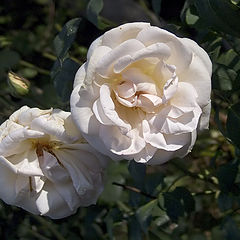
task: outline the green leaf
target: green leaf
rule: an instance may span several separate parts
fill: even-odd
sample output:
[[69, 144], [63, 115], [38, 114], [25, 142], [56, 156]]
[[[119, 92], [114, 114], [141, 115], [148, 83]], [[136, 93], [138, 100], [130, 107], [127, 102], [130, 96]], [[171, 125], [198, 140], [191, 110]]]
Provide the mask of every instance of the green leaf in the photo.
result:
[[240, 102], [237, 103], [229, 108], [228, 112], [227, 123], [226, 122], [227, 134], [228, 136], [237, 147], [240, 148], [240, 127], [239, 129], [240, 123]]
[[221, 192], [218, 197], [218, 205], [221, 211], [225, 211], [231, 209], [233, 203], [233, 199], [231, 195], [229, 194], [227, 194], [223, 192]]
[[130, 161], [128, 168], [129, 172], [134, 180], [134, 181], [139, 188], [144, 189], [144, 184], [146, 173], [146, 165], [141, 163], [138, 163], [134, 161]]
[[173, 222], [177, 222], [179, 217], [184, 216], [184, 212], [189, 213], [195, 210], [195, 202], [191, 194], [186, 188], [182, 187], [178, 187], [171, 192], [167, 192], [163, 194], [164, 198], [164, 206], [166, 209], [168, 215], [171, 219]]
[[240, 15], [240, 11], [239, 7], [233, 4], [228, 0], [194, 0], [194, 5], [195, 5], [200, 16], [205, 22], [207, 25], [218, 31], [239, 36], [240, 36], [240, 27], [239, 23]]
[[105, 174], [107, 181], [105, 184], [103, 192], [100, 197], [100, 201], [101, 200], [108, 203], [109, 204], [115, 204], [117, 200], [118, 201], [121, 201], [121, 197], [123, 190], [123, 188], [118, 186], [113, 185], [112, 183], [115, 182], [119, 183], [124, 184], [125, 180], [124, 176], [128, 173], [127, 170], [126, 163], [122, 161], [120, 162], [111, 162], [108, 166], [105, 172]]
[[145, 189], [147, 193], [152, 194], [159, 185], [161, 185], [161, 188], [165, 185], [164, 180], [165, 175], [163, 173], [159, 172], [157, 173], [146, 175], [145, 182]]
[[230, 217], [228, 217], [224, 219], [223, 225], [225, 233], [225, 235], [226, 239], [233, 240], [239, 240], [240, 238], [240, 231], [238, 226], [234, 220]]
[[130, 217], [129, 216], [128, 223], [128, 239], [131, 240], [142, 240], [142, 234], [141, 227], [135, 215], [134, 215]]
[[90, 0], [87, 7], [87, 16], [88, 20], [92, 23], [97, 27], [99, 27], [99, 20], [98, 18], [99, 14], [103, 8], [104, 2], [103, 4], [103, 0]]
[[68, 58], [64, 60], [62, 64], [61, 65], [59, 60], [56, 61], [52, 71], [52, 76], [54, 81], [54, 85], [58, 95], [60, 96], [63, 102], [69, 101], [69, 100], [72, 90], [74, 78], [76, 73], [79, 68], [79, 64], [69, 58]]
[[214, 72], [213, 81], [213, 88], [216, 88], [223, 91], [229, 91], [234, 90], [233, 88], [233, 84], [236, 80], [237, 76], [237, 73], [232, 69], [220, 64], [218, 64], [217, 67]]
[[1, 51], [0, 52], [0, 71], [3, 70], [9, 70], [16, 65], [17, 65], [20, 59], [20, 55], [16, 52], [12, 50], [5, 49]]
[[122, 214], [119, 209], [114, 208], [112, 209], [111, 209], [105, 218], [106, 227], [107, 227], [108, 236], [110, 240], [113, 240], [114, 238], [113, 232], [114, 222], [121, 221], [122, 219]]
[[232, 69], [236, 72], [238, 72], [240, 70], [240, 66], [239, 55], [232, 49], [229, 50], [220, 55], [216, 62], [217, 64], [224, 65], [230, 69]]
[[142, 229], [146, 234], [147, 232], [149, 224], [150, 225], [152, 214], [153, 209], [157, 204], [157, 199], [155, 200], [153, 200], [142, 206], [136, 211], [136, 215], [138, 222], [139, 222]]
[[238, 161], [234, 161], [234, 162], [227, 163], [222, 165], [218, 167], [216, 174], [217, 179], [218, 177], [219, 184], [221, 191], [226, 192], [230, 192], [232, 188], [236, 178], [238, 171], [238, 167], [239, 163]]
[[81, 21], [81, 19], [79, 18], [74, 18], [66, 23], [63, 28], [61, 32], [55, 37], [54, 42], [54, 46], [57, 57], [61, 59], [65, 58], [66, 55], [72, 44], [75, 39], [78, 28]]
[[162, 0], [152, 0], [152, 7], [154, 11], [157, 15], [159, 15], [161, 10], [161, 6]]

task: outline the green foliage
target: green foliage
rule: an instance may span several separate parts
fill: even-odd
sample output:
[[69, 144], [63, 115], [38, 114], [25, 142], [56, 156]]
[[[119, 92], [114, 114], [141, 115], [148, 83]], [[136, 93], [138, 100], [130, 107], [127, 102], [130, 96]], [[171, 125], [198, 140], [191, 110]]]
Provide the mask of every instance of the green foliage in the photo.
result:
[[201, 18], [215, 30], [225, 33], [235, 35], [239, 37], [240, 35], [240, 27], [237, 23], [239, 18], [240, 18], [240, 11], [239, 7], [233, 4], [228, 0], [194, 0], [194, 3]]
[[161, 6], [162, 0], [152, 0], [152, 7], [154, 11], [157, 15], [159, 15], [161, 10]]
[[237, 103], [235, 104], [229, 108], [227, 122], [227, 128], [228, 136], [237, 147], [240, 148], [240, 137], [239, 139], [240, 133], [240, 129], [235, 127], [240, 125], [240, 103]]
[[184, 216], [184, 212], [186, 212], [188, 214], [195, 210], [195, 202], [191, 194], [186, 188], [182, 187], [178, 187], [173, 191], [164, 193], [164, 206], [168, 215], [171, 219], [173, 222], [177, 222], [179, 217], [180, 217]]
[[72, 89], [74, 77], [79, 67], [79, 64], [68, 57], [68, 52], [72, 44], [75, 39], [76, 35], [81, 20], [80, 18], [76, 18], [67, 22], [64, 26], [61, 32], [55, 37], [54, 42], [54, 46], [57, 58], [52, 69], [51, 76], [54, 82], [54, 85], [56, 89], [57, 93], [61, 98], [64, 103], [69, 100]]
[[63, 102], [69, 101], [70, 95], [72, 90], [73, 82], [76, 73], [80, 65], [71, 59], [69, 58], [65, 58], [62, 63], [61, 60], [56, 60], [52, 70], [52, 77], [54, 81], [54, 85], [58, 94], [61, 98]]
[[154, 208], [157, 204], [157, 200], [153, 200], [144, 205], [139, 208], [138, 209], [136, 212], [136, 217], [138, 221], [140, 224], [142, 230], [146, 233], [147, 233], [148, 227], [150, 224], [152, 216], [152, 213]]
[[101, 11], [103, 7], [103, 0], [89, 0], [89, 2], [87, 6], [87, 17], [89, 21], [93, 23], [96, 27], [101, 27], [99, 19], [99, 14]]
[[75, 39], [78, 28], [81, 21], [81, 19], [80, 18], [76, 18], [67, 22], [64, 26], [61, 32], [55, 37], [54, 42], [54, 46], [57, 57], [61, 60], [65, 58], [72, 44]]

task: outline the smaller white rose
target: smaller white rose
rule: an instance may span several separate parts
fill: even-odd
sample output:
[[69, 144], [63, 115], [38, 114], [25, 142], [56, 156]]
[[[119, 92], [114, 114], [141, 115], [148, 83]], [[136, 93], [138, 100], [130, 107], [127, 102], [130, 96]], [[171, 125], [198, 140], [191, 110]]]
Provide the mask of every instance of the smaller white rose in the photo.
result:
[[34, 214], [45, 215], [55, 219], [62, 218], [75, 213], [78, 207], [83, 206], [88, 206], [96, 203], [98, 197], [103, 189], [102, 175], [106, 162], [99, 153], [95, 152], [86, 142], [81, 136], [72, 121], [70, 113], [58, 109], [42, 110], [35, 108], [30, 108], [25, 106], [12, 114], [9, 119], [0, 126], [0, 198], [8, 204], [14, 205], [22, 208]]

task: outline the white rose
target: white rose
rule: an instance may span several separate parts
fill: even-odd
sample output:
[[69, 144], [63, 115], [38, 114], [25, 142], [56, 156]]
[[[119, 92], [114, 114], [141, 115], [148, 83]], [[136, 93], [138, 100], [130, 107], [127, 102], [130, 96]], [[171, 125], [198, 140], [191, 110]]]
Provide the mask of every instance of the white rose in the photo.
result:
[[31, 108], [24, 106], [10, 116], [9, 120], [5, 121], [0, 127], [0, 198], [7, 203], [18, 206], [34, 214], [39, 214], [48, 216], [55, 219], [65, 217], [75, 213], [79, 206], [88, 206], [95, 203], [98, 197], [103, 190], [102, 175], [104, 164], [104, 160], [100, 158], [100, 154], [95, 152], [79, 134], [79, 131], [74, 127], [70, 113], [58, 109], [42, 110], [35, 108]]
[[151, 26], [147, 23], [136, 22], [122, 25], [107, 32], [93, 42], [89, 49], [86, 62], [78, 71], [75, 78], [74, 89], [71, 98], [71, 108], [73, 119], [87, 141], [99, 151], [115, 159], [133, 159], [138, 162], [153, 164], [161, 164], [174, 157], [184, 157], [191, 149], [195, 142], [198, 129], [203, 129], [208, 127], [210, 111], [210, 98], [212, 65], [207, 53], [192, 40], [185, 38], [180, 38], [165, 30]]

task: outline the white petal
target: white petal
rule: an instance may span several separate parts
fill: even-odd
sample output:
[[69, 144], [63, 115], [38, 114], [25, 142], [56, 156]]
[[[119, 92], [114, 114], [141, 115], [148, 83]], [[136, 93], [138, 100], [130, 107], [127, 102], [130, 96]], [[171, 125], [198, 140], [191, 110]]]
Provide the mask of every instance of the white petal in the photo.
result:
[[181, 42], [182, 39], [177, 37], [169, 32], [160, 28], [151, 26], [150, 28], [147, 28], [141, 31], [136, 38], [136, 39], [140, 41], [146, 46], [148, 46], [155, 43], [164, 43], [168, 45], [170, 47], [171, 51], [171, 55], [166, 62], [169, 64], [175, 65], [177, 69], [176, 70], [177, 74], [188, 68], [192, 60], [192, 53], [189, 48], [188, 49], [182, 41]]
[[202, 114], [199, 121], [199, 127], [198, 125], [199, 130], [209, 129], [208, 128], [209, 124], [209, 120], [211, 111], [211, 102], [210, 100], [209, 104], [202, 108]]
[[102, 36], [99, 37], [92, 42], [88, 50], [87, 54], [87, 58], [88, 60], [92, 57], [93, 53], [95, 50], [97, 48], [101, 45], [102, 41]]
[[126, 159], [133, 159], [132, 155], [137, 153], [141, 151], [145, 146], [146, 145], [144, 140], [135, 129], [128, 133], [127, 136], [122, 134], [119, 128], [115, 127], [105, 126], [101, 126], [100, 129], [99, 134], [100, 138], [102, 138], [105, 145], [107, 149], [108, 149], [112, 152], [118, 155], [122, 155]]
[[161, 60], [165, 60], [169, 58], [170, 54], [170, 49], [166, 44], [162, 43], [156, 43], [146, 47], [134, 52], [135, 53], [127, 53], [118, 59], [118, 60], [114, 66], [114, 71], [115, 73], [119, 73], [132, 63], [145, 58], [153, 58], [153, 57], [157, 58]]
[[57, 140], [59, 140], [63, 142], [70, 143], [76, 140], [76, 137], [70, 136], [67, 134], [64, 125], [64, 119], [60, 117], [54, 116], [48, 117], [48, 118], [44, 116], [40, 116], [40, 117], [34, 119], [31, 124], [31, 128], [38, 131], [42, 132], [48, 135], [54, 136]]
[[162, 99], [159, 97], [154, 95], [148, 94], [140, 94], [138, 99], [137, 106], [142, 108], [143, 111], [150, 113], [154, 112], [156, 107], [157, 107], [162, 104]]
[[158, 165], [163, 164], [168, 161], [175, 157], [175, 153], [177, 152], [173, 151], [168, 151], [160, 149], [158, 149], [154, 155], [153, 158], [152, 158], [146, 163], [149, 165]]
[[14, 172], [20, 174], [28, 176], [43, 176], [43, 172], [41, 171], [36, 153], [32, 150], [30, 150], [28, 151], [17, 155], [13, 155], [7, 158], [1, 157], [0, 160], [1, 164], [5, 165], [6, 166]]
[[66, 217], [75, 213], [76, 209], [73, 210], [75, 211], [70, 210], [68, 206], [60, 195], [55, 188], [53, 184], [48, 181], [47, 184], [45, 184], [44, 188], [36, 200], [36, 204], [39, 211], [41, 215], [49, 216], [50, 218], [54, 219], [58, 219]]
[[118, 102], [127, 107], [135, 107], [137, 103], [137, 96], [134, 96], [126, 99], [119, 97], [117, 92], [115, 91], [114, 90], [116, 98], [118, 101]]
[[[43, 137], [44, 135], [44, 133], [38, 131], [32, 130], [30, 130], [26, 128], [20, 128], [16, 130], [11, 132], [4, 138], [2, 140], [0, 144], [0, 154], [6, 156], [6, 157], [10, 155], [20, 153], [24, 151], [26, 151], [30, 148], [31, 148], [31, 143], [25, 142], [23, 141], [30, 138], [34, 139]], [[21, 147], [22, 149], [23, 151], [21, 151]]]
[[114, 123], [106, 116], [104, 112], [101, 104], [100, 99], [97, 99], [94, 103], [92, 108], [93, 112], [95, 115], [95, 116], [100, 123], [106, 125], [114, 125]]
[[100, 100], [104, 114], [117, 126], [120, 127], [123, 132], [127, 132], [131, 130], [131, 125], [122, 120], [117, 112], [116, 112], [114, 103], [111, 97], [111, 90], [107, 84], [105, 84], [101, 86], [100, 91]]
[[177, 90], [173, 98], [171, 98], [171, 105], [177, 106], [180, 109], [182, 109], [182, 107], [197, 107], [198, 105], [197, 101], [198, 95], [194, 87], [189, 83], [184, 82], [180, 82], [179, 81]]
[[150, 144], [146, 144], [146, 145], [143, 150], [138, 153], [134, 155], [134, 159], [136, 162], [143, 163], [148, 163], [148, 162], [154, 155], [158, 149], [155, 147], [154, 147]]
[[163, 103], [165, 103], [172, 98], [175, 94], [177, 90], [178, 86], [178, 78], [177, 76], [173, 76], [171, 79], [167, 80], [167, 81], [164, 86], [163, 89]]
[[162, 132], [157, 132], [151, 131], [150, 127], [147, 121], [145, 119], [143, 122], [143, 133], [145, 141], [150, 144], [154, 147], [165, 150], [170, 151], [175, 151], [181, 148], [185, 144], [186, 140], [185, 136], [184, 134], [171, 136], [170, 134], [169, 136], [161, 133]]
[[[17, 122], [23, 126], [27, 126], [28, 127], [30, 126], [32, 121], [36, 118], [44, 115], [49, 116], [49, 115], [52, 111], [52, 109], [46, 110], [42, 110], [38, 108], [30, 108], [26, 110], [21, 112], [18, 117]], [[11, 118], [10, 119], [11, 121]]]
[[101, 47], [96, 48], [93, 52], [91, 57], [87, 63], [86, 68], [86, 75], [84, 80], [84, 84], [86, 85], [90, 85], [93, 82], [97, 80], [98, 80], [98, 75], [96, 72], [97, 65], [100, 59], [101, 60], [105, 55], [109, 55], [107, 54], [112, 51], [112, 49], [108, 47], [104, 46], [99, 46]]
[[186, 47], [191, 49], [191, 51], [196, 55], [193, 57], [197, 56], [199, 57], [205, 66], [209, 74], [210, 77], [212, 73], [212, 64], [210, 59], [208, 55], [204, 49], [199, 46], [196, 42], [188, 38], [182, 38], [181, 40], [182, 42]]
[[0, 197], [1, 199], [8, 204], [13, 204], [16, 198], [16, 192], [15, 188], [16, 178], [17, 177], [15, 173], [11, 170], [3, 163], [5, 160], [5, 159], [2, 160], [3, 157], [1, 155], [0, 157]]
[[108, 77], [111, 72], [113, 66], [117, 60], [124, 56], [130, 56], [139, 50], [145, 47], [144, 46], [141, 42], [140, 42], [134, 39], [130, 39], [122, 43], [112, 50], [110, 51], [99, 59], [99, 60], [97, 63], [96, 69], [99, 74], [104, 77]]
[[179, 77], [179, 82], [185, 82], [191, 84], [197, 93], [198, 97], [197, 102], [201, 108], [205, 106], [209, 103], [210, 99], [211, 87], [211, 74], [210, 69], [206, 68], [206, 67], [203, 60], [196, 55], [194, 53], [193, 59], [188, 69], [180, 74], [178, 77]]
[[92, 106], [94, 102], [99, 96], [99, 89], [97, 89], [93, 86], [89, 86], [80, 90], [80, 86], [77, 86], [73, 91], [71, 95], [71, 100], [70, 100], [72, 116], [73, 121], [83, 134], [93, 135], [97, 135], [100, 124], [97, 120], [92, 110]]
[[123, 78], [133, 82], [137, 87], [137, 91], [140, 92], [147, 93], [155, 95], [157, 95], [159, 91], [157, 88], [156, 83], [147, 75], [141, 72], [139, 69], [135, 68], [130, 68], [128, 69], [122, 73]]
[[123, 81], [115, 87], [115, 91], [119, 94], [117, 95], [123, 98], [129, 98], [133, 96], [134, 94], [135, 96], [136, 90], [136, 85], [131, 82], [133, 81]]
[[137, 35], [142, 29], [150, 27], [150, 23], [138, 22], [136, 23], [129, 23], [125, 24], [106, 32], [103, 36], [102, 39], [102, 45], [104, 45], [114, 48], [119, 45], [123, 42], [129, 39], [135, 38]]
[[[90, 159], [94, 158], [95, 159], [96, 157], [90, 153], [86, 151], [78, 151], [64, 150], [62, 149], [55, 152], [55, 153], [60, 160], [61, 158], [61, 161], [63, 165], [67, 170], [73, 182], [74, 188], [75, 188], [79, 195], [83, 195], [89, 189], [90, 189], [94, 188], [94, 184], [93, 180], [90, 175], [90, 170], [86, 168], [84, 164], [81, 160], [81, 158], [84, 158], [88, 159], [88, 161], [93, 161]], [[80, 159], [79, 157], [80, 155], [81, 157]]]
[[59, 183], [67, 181], [69, 179], [69, 175], [67, 171], [61, 166], [59, 160], [52, 154], [43, 150], [43, 156], [40, 162], [40, 166], [43, 172], [45, 177], [46, 177], [54, 183], [61, 182]]

